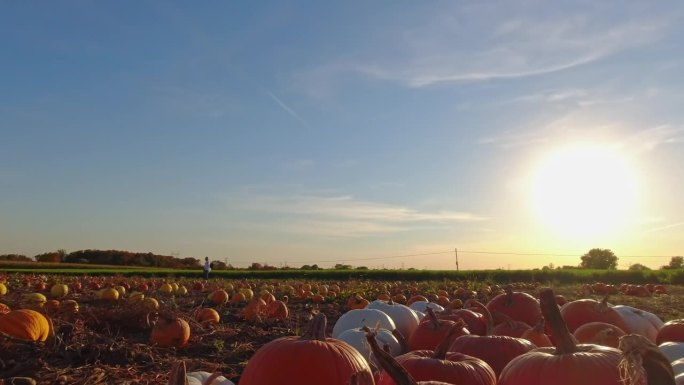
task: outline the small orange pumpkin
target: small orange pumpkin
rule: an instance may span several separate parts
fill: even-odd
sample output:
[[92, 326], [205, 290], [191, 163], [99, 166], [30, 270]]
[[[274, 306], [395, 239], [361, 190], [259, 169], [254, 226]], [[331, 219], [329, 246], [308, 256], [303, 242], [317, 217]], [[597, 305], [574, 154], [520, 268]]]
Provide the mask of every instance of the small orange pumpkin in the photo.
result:
[[214, 305], [219, 306], [217, 305], [222, 305], [228, 302], [228, 298], [229, 298], [228, 294], [225, 290], [219, 289], [221, 290], [216, 290], [209, 294], [209, 299]]
[[185, 320], [175, 317], [162, 317], [157, 322], [152, 330], [151, 337], [151, 342], [159, 347], [168, 348], [174, 347], [177, 348], [181, 348], [187, 345], [190, 337], [190, 329], [189, 325]]
[[218, 312], [212, 308], [203, 308], [197, 312], [196, 317], [197, 321], [203, 324], [217, 324], [220, 320], [220, 316]]
[[243, 315], [246, 319], [250, 321], [254, 321], [259, 320], [263, 318], [267, 315], [267, 305], [265, 301], [258, 297], [254, 297], [243, 310]]

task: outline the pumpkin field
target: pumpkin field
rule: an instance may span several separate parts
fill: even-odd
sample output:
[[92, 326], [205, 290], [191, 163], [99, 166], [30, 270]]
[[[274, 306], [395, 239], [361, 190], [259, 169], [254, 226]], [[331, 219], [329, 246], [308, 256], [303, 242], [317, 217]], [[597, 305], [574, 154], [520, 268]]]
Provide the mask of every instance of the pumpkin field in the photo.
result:
[[[622, 384], [622, 379], [651, 384], [674, 383], [674, 375], [684, 364], [669, 364], [684, 355], [684, 322], [668, 322], [684, 318], [684, 287], [668, 284], [547, 283], [452, 280], [286, 279], [200, 279], [192, 277], [88, 276], [17, 273], [0, 274], [0, 383], [77, 384], [250, 384], [413, 384], [428, 380], [451, 384], [541, 384], [535, 367], [553, 367], [556, 384]], [[560, 355], [576, 358], [571, 365], [557, 360]], [[652, 354], [656, 345], [671, 341], [659, 349], [666, 355]], [[673, 382], [655, 382], [659, 375]], [[587, 380], [601, 372], [600, 379]]]

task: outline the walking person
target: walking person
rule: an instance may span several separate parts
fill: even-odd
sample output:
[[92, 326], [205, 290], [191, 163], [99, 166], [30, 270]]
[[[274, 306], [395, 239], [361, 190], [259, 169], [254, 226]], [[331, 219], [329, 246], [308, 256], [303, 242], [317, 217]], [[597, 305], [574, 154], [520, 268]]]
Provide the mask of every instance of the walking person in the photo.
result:
[[211, 264], [208, 257], [205, 257], [205, 262], [203, 268], [205, 280], [208, 280], [210, 271], [211, 271]]

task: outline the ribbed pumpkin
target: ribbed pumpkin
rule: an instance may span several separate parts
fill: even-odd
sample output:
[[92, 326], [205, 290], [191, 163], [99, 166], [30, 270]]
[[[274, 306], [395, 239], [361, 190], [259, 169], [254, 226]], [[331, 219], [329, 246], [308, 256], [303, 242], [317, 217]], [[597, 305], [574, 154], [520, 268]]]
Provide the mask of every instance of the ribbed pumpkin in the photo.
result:
[[[459, 324], [454, 324], [435, 350], [416, 350], [396, 357], [397, 362], [416, 380], [433, 381], [441, 381], [461, 385], [496, 385], [496, 377], [492, 368], [482, 360], [474, 357], [459, 353], [447, 351], [453, 340], [462, 330], [465, 323], [461, 320]], [[382, 372], [377, 380], [377, 385], [397, 385], [388, 373]]]
[[570, 332], [574, 332], [578, 327], [586, 323], [593, 322], [605, 322], [616, 326], [626, 332], [630, 330], [622, 316], [608, 304], [606, 296], [601, 302], [591, 299], [581, 299], [570, 302], [564, 305], [560, 311], [563, 318]]
[[666, 322], [660, 329], [657, 335], [656, 342], [657, 344], [661, 344], [665, 342], [684, 342], [684, 319], [677, 319]]
[[623, 385], [618, 368], [622, 356], [620, 351], [616, 349], [594, 345], [576, 345], [564, 322], [555, 300], [553, 291], [549, 288], [540, 290], [541, 308], [545, 319], [552, 331], [557, 348], [540, 348], [534, 351], [522, 355], [512, 360], [504, 369], [500, 375], [498, 385], [545, 385], [549, 384], [560, 385]]
[[508, 286], [505, 293], [496, 296], [487, 303], [487, 308], [494, 316], [494, 325], [497, 325], [505, 320], [497, 317], [498, 313], [504, 314], [517, 321], [525, 322], [531, 327], [537, 324], [542, 317], [539, 303], [535, 297], [523, 292], [514, 292], [512, 287]]
[[277, 339], [262, 346], [250, 359], [241, 376], [239, 385], [271, 385], [280, 384], [315, 385], [348, 385], [353, 374], [361, 378], [357, 385], [370, 385], [374, 384], [369, 366], [364, 357], [355, 349], [345, 342], [325, 337], [325, 329], [327, 322], [324, 314], [319, 313], [314, 318], [308, 331], [301, 337], [290, 336]]
[[11, 311], [5, 314], [0, 315], [0, 333], [9, 337], [25, 341], [45, 341], [50, 333], [50, 324], [46, 317], [37, 311], [25, 309]]
[[[408, 339], [408, 346], [409, 350], [434, 350], [451, 330], [457, 323], [450, 320], [438, 319], [433, 310], [429, 308], [427, 310], [427, 317], [421, 322]], [[460, 321], [460, 327], [458, 335], [467, 335], [471, 333], [465, 328], [465, 322]]]
[[190, 329], [189, 325], [185, 320], [175, 317], [166, 316], [168, 317], [160, 317], [152, 330], [150, 341], [159, 347], [168, 348], [174, 347], [179, 348], [186, 346], [190, 337]]
[[578, 327], [572, 335], [581, 343], [587, 343], [618, 348], [620, 337], [626, 335], [625, 331], [614, 325], [602, 322], [590, 322]]
[[483, 314], [487, 324], [487, 335], [482, 336], [474, 335], [467, 335], [456, 338], [453, 342], [449, 349], [450, 352], [458, 352], [481, 359], [491, 366], [497, 376], [498, 376], [506, 365], [513, 359], [538, 347], [526, 339], [504, 336], [489, 335], [493, 329], [491, 313], [483, 304], [475, 300], [467, 300], [466, 305], [473, 311]]
[[[453, 385], [445, 382], [435, 381], [417, 381], [409, 374], [407, 370], [400, 365], [391, 355], [380, 348], [373, 334], [369, 332], [367, 339], [373, 353], [380, 365], [380, 369], [398, 385]], [[357, 385], [367, 383], [373, 383], [372, 377], [365, 373], [354, 374], [348, 383], [351, 385]]]

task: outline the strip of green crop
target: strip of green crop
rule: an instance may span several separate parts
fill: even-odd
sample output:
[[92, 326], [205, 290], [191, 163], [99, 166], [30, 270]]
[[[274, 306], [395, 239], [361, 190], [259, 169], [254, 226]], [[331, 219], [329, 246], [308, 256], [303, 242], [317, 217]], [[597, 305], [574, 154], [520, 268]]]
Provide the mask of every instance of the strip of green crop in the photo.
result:
[[[659, 283], [684, 284], [684, 270], [663, 270], [641, 271], [611, 270], [474, 270], [470, 271], [432, 270], [269, 270], [265, 271], [251, 270], [242, 270], [212, 271], [211, 278], [239, 279], [299, 279], [322, 280], [344, 280], [351, 279], [362, 280], [423, 281], [430, 280], [475, 281], [502, 284], [517, 282], [557, 283], [562, 284], [602, 282], [611, 284], [630, 283], [634, 284]], [[2, 268], [1, 272], [16, 273], [83, 275], [93, 276], [108, 275], [154, 277], [188, 277], [197, 278], [202, 276], [202, 272], [198, 270], [150, 269], [17, 269]]]

